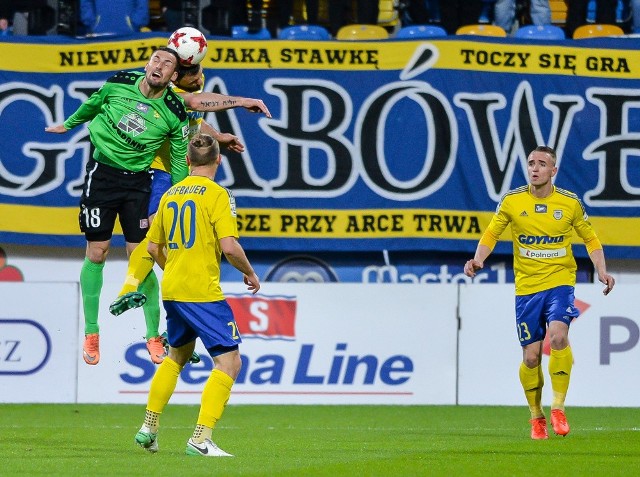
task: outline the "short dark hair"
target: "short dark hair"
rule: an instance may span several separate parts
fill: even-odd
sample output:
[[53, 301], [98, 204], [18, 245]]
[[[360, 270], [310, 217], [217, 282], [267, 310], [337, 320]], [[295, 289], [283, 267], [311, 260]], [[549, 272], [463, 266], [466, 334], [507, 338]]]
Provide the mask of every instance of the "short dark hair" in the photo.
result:
[[183, 65], [179, 63], [178, 71], [178, 75], [176, 81], [180, 81], [183, 77], [188, 76], [193, 76], [201, 72], [200, 68], [200, 64], [192, 65]]
[[208, 165], [214, 163], [218, 158], [220, 153], [219, 144], [214, 138], [207, 134], [199, 133], [194, 136], [190, 141], [188, 145], [188, 155], [191, 165], [198, 166]]
[[548, 154], [552, 159], [554, 164], [555, 165], [557, 161], [556, 151], [552, 148], [547, 146], [537, 146], [534, 150], [533, 152], [540, 152]]
[[169, 47], [164, 46], [156, 49], [154, 52], [155, 54], [155, 51], [162, 51], [169, 52], [175, 57], [176, 61], [176, 71], [179, 71], [179, 68], [181, 64], [180, 58], [177, 52]]

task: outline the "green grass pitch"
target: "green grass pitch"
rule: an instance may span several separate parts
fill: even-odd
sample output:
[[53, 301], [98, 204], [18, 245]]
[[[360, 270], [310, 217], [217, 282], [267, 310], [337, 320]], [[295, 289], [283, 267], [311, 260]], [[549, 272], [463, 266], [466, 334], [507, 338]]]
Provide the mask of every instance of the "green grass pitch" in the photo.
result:
[[640, 408], [567, 408], [567, 414], [572, 432], [565, 438], [551, 434], [548, 441], [532, 441], [529, 437], [528, 410], [524, 407], [436, 406], [266, 406], [229, 405], [214, 432], [214, 439], [220, 447], [233, 454], [235, 458], [211, 458], [189, 457], [184, 454], [186, 440], [190, 437], [198, 412], [197, 406], [169, 405], [162, 417], [158, 454], [150, 454], [135, 445], [133, 438], [143, 419], [144, 405], [82, 405], [0, 404], [0, 476], [142, 476], [146, 477], [251, 476], [524, 476], [640, 476]]

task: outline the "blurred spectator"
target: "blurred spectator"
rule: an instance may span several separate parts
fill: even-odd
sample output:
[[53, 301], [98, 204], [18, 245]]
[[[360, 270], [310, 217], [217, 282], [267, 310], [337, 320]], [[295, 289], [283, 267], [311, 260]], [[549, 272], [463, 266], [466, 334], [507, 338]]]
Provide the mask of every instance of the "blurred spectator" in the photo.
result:
[[[589, 0], [567, 0], [568, 8], [565, 28], [567, 37], [572, 39], [575, 29], [587, 23], [587, 16]], [[595, 23], [600, 24], [616, 24], [616, 15], [618, 0], [596, 0], [596, 8]]]
[[[229, 14], [229, 23], [231, 26], [240, 25], [247, 25], [249, 28], [249, 32], [254, 33], [260, 31], [266, 23], [266, 19], [263, 23], [263, 13], [266, 14], [266, 6], [262, 0], [211, 0], [211, 6], [217, 9], [224, 8], [228, 10]], [[229, 33], [230, 36], [230, 28]]]
[[263, 0], [249, 0], [250, 11], [248, 11], [248, 20], [246, 23], [249, 27], [249, 31], [253, 33], [260, 31], [264, 25], [263, 24], [263, 11], [265, 11], [265, 6]]
[[640, 33], [640, 0], [631, 0], [630, 5], [632, 13], [632, 22], [631, 29], [633, 33]]
[[[201, 19], [202, 25], [212, 36], [231, 36], [231, 27], [235, 25], [248, 25], [247, 9], [246, 2], [234, 0], [210, 0], [209, 4], [204, 7], [201, 11]], [[172, 31], [186, 25], [180, 25], [172, 29]]]
[[[517, 0], [496, 0], [494, 8], [494, 24], [504, 29], [508, 34], [512, 33], [514, 27], [516, 14], [516, 6]], [[551, 13], [549, 0], [529, 0], [529, 12], [532, 24], [537, 25], [547, 25], [551, 24]]]
[[448, 34], [452, 35], [456, 33], [457, 29], [463, 26], [477, 24], [483, 8], [483, 0], [439, 0], [439, 4], [441, 20], [441, 26], [446, 30]]
[[162, 15], [166, 25], [167, 31], [172, 32], [184, 26], [183, 23], [183, 17], [182, 0], [161, 0], [160, 3]]
[[10, 36], [12, 33], [9, 23], [8, 19], [0, 14], [0, 37], [3, 37]]
[[11, 31], [9, 19], [11, 18], [11, 10], [9, 7], [8, 2], [2, 2], [0, 5], [0, 36], [7, 36], [11, 35]]
[[46, 35], [48, 30], [52, 28], [55, 24], [55, 10], [47, 4], [47, 0], [2, 0], [2, 5], [3, 11], [6, 11], [6, 19], [11, 20], [12, 28], [13, 35]]
[[149, 5], [148, 0], [80, 0], [80, 17], [82, 22], [87, 28], [88, 34], [127, 34], [139, 31], [149, 23]]
[[[290, 25], [291, 20], [293, 16], [294, 0], [277, 0], [278, 14], [278, 28], [282, 29]], [[313, 25], [318, 25], [319, 7], [319, 0], [305, 0], [306, 18], [306, 24]]]
[[330, 33], [334, 36], [341, 27], [350, 24], [368, 24], [377, 25], [379, 13], [379, 0], [356, 0], [356, 12], [351, 12], [350, 9], [352, 2], [348, 0], [329, 0], [329, 25]]
[[402, 10], [402, 26], [411, 25], [425, 25], [428, 23], [434, 21], [430, 13], [431, 4], [437, 4], [437, 1], [421, 0], [408, 0], [405, 2], [400, 3]]

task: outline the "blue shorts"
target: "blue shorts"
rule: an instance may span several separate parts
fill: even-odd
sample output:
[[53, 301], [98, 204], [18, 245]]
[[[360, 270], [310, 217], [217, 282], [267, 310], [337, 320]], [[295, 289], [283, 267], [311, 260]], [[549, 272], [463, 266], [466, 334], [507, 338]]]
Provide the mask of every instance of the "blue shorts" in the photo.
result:
[[166, 311], [167, 331], [169, 344], [173, 347], [183, 346], [199, 337], [211, 356], [214, 357], [238, 349], [238, 345], [242, 342], [232, 311], [226, 300], [211, 302], [182, 302], [163, 300], [163, 304]]
[[559, 286], [551, 289], [528, 295], [516, 296], [516, 320], [518, 336], [521, 346], [541, 341], [545, 338], [548, 324], [552, 321], [560, 321], [570, 326], [571, 321], [579, 315], [579, 311], [574, 305], [574, 286]]
[[151, 191], [148, 209], [148, 216], [155, 214], [158, 210], [161, 197], [172, 185], [171, 175], [164, 171], [157, 169], [150, 169], [153, 173], [153, 178], [151, 184]]

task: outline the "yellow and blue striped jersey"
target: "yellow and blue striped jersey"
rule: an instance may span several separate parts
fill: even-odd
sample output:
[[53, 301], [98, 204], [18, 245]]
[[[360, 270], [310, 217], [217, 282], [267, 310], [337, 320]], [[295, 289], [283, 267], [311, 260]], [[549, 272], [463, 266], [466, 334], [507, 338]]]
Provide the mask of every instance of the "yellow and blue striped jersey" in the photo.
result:
[[235, 203], [232, 193], [208, 178], [200, 176], [190, 176], [170, 188], [162, 197], [156, 217], [146, 236], [153, 242], [159, 244], [166, 244], [167, 258], [161, 286], [163, 299], [184, 302], [207, 302], [223, 300], [224, 296], [220, 284], [220, 265], [222, 252], [219, 240], [226, 237], [238, 237]]
[[516, 295], [526, 295], [563, 285], [574, 286], [576, 281], [576, 265], [571, 246], [571, 242], [574, 230], [584, 242], [589, 252], [602, 248], [579, 198], [573, 193], [554, 186], [551, 194], [545, 198], [536, 198], [530, 191], [530, 186], [524, 186], [510, 191], [503, 196], [487, 229], [479, 242], [493, 249], [503, 231], [510, 223], [513, 241], [514, 267]]
[[[151, 168], [167, 172], [170, 172], [170, 156], [169, 141], [167, 140], [158, 149], [151, 165]], [[205, 112], [195, 111], [188, 109], [186, 109], [188, 121], [188, 141], [199, 132]], [[171, 89], [176, 93], [182, 93], [187, 92], [172, 84]], [[202, 92], [202, 89], [201, 89], [193, 93], [198, 93]], [[203, 84], [204, 82], [204, 75], [203, 77]], [[179, 178], [181, 181], [183, 177]]]

